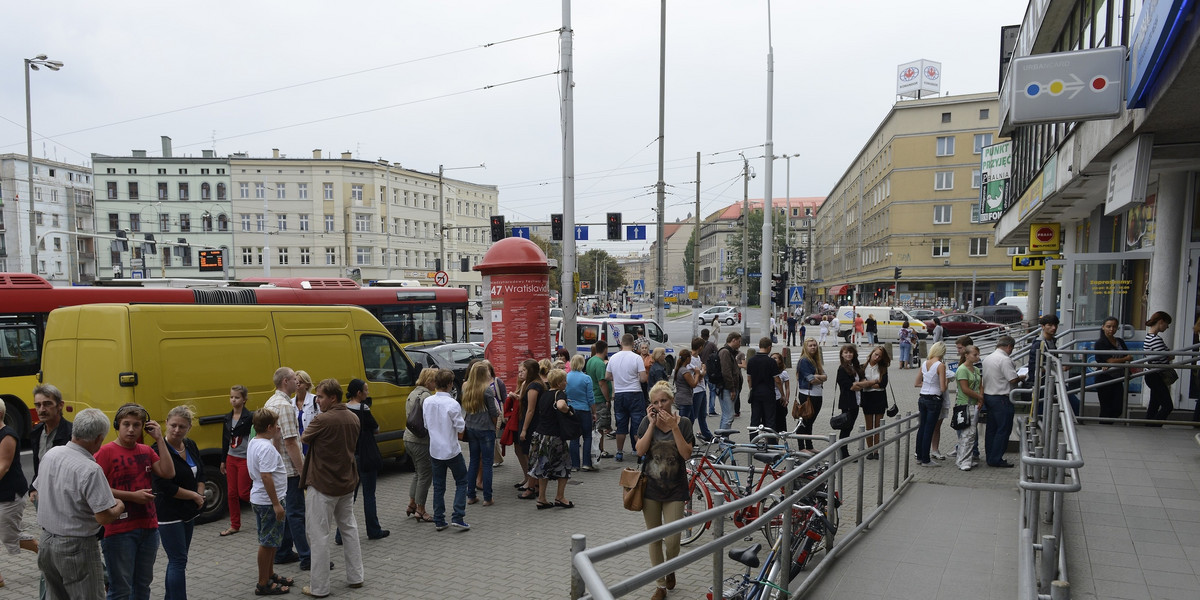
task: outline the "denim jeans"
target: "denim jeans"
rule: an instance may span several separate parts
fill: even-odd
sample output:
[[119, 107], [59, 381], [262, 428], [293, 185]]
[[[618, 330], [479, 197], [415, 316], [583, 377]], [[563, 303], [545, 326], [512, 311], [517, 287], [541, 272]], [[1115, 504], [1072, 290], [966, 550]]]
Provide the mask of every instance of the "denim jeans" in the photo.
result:
[[[467, 472], [472, 475], [482, 468], [483, 497], [485, 501], [491, 501], [493, 493], [493, 471], [492, 462], [494, 458], [495, 430], [465, 429], [465, 437], [468, 443], [470, 458], [469, 466]], [[471, 499], [476, 499], [476, 490], [472, 484], [468, 489], [467, 497]]]
[[443, 526], [447, 524], [445, 517], [446, 470], [449, 469], [454, 478], [456, 488], [454, 498], [452, 521], [462, 522], [465, 517], [465, 511], [468, 486], [472, 484], [468, 481], [466, 465], [461, 453], [447, 460], [442, 460], [431, 457], [434, 503], [434, 515], [435, 525]]
[[645, 415], [646, 407], [646, 400], [644, 395], [640, 392], [615, 392], [613, 399], [614, 404], [613, 409], [616, 425], [616, 433], [636, 435], [642, 419]]
[[159, 542], [158, 529], [141, 529], [112, 535], [100, 540], [106, 567], [106, 574], [109, 584], [107, 596], [108, 600], [128, 599], [141, 600], [150, 600], [150, 585], [153, 579], [154, 565], [158, 550]]
[[569, 450], [572, 468], [577, 470], [582, 466], [592, 467], [591, 447], [592, 443], [592, 415], [590, 410], [575, 409], [575, 413], [579, 421], [582, 433], [581, 437], [574, 438], [569, 441]]
[[713, 412], [715, 416], [716, 410], [715, 409], [720, 406], [719, 398], [721, 393], [721, 388], [710, 383], [705, 383], [708, 391], [708, 396], [711, 400], [708, 401], [707, 405], [709, 412]]
[[189, 520], [159, 525], [159, 533], [162, 547], [168, 559], [165, 576], [165, 600], [183, 600], [187, 599], [186, 584], [186, 571], [189, 550], [194, 528], [194, 520]]
[[921, 394], [918, 402], [919, 416], [919, 423], [916, 444], [917, 461], [922, 464], [930, 462], [930, 452], [933, 432], [934, 432], [942, 409], [943, 399], [940, 395], [931, 395]]
[[721, 409], [720, 424], [720, 429], [729, 429], [733, 423], [735, 412], [734, 404], [731, 393], [728, 389], [719, 389], [720, 394], [719, 399]]
[[707, 424], [708, 409], [707, 392], [701, 391], [693, 394], [691, 409], [689, 416], [693, 423], [693, 430], [694, 432], [699, 428], [700, 435], [704, 438], [711, 438], [711, 432]]
[[285, 518], [286, 522], [284, 538], [277, 555], [286, 554], [294, 545], [295, 551], [299, 556], [301, 565], [309, 564], [310, 551], [305, 526], [305, 506], [303, 490], [299, 487], [299, 476], [287, 477], [288, 486], [284, 500], [286, 514]]
[[1014, 407], [1007, 395], [994, 395], [984, 394], [984, 403], [987, 410], [987, 416], [984, 439], [986, 463], [993, 466], [1001, 464], [1013, 426]]
[[[369, 538], [380, 536], [382, 529], [379, 520], [377, 510], [376, 490], [378, 475], [378, 470], [360, 471], [359, 472], [360, 485], [362, 489], [363, 504], [365, 527]], [[358, 490], [356, 487], [355, 494], [356, 499]]]

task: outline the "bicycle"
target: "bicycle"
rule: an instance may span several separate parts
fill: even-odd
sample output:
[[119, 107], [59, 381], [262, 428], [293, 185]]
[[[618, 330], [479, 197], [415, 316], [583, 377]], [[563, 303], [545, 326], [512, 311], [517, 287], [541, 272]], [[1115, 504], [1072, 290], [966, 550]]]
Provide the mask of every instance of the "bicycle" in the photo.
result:
[[[753, 570], [761, 565], [757, 555], [762, 549], [761, 542], [745, 548], [732, 548], [726, 553], [729, 558], [746, 566], [746, 572], [726, 578], [722, 583], [722, 597], [727, 600], [762, 600], [768, 598], [785, 598], [790, 595], [789, 591], [775, 583], [779, 571], [778, 558], [782, 539], [778, 537], [772, 545], [771, 550], [756, 577], [750, 577]], [[803, 570], [812, 554], [812, 547], [824, 538], [820, 532], [813, 534], [814, 529], [828, 526], [820, 505], [794, 504], [792, 510], [810, 517], [800, 521], [793, 543], [793, 560], [788, 577], [788, 584]], [[711, 600], [713, 596], [711, 586], [707, 596]], [[796, 554], [796, 549], [801, 549], [802, 554]]]

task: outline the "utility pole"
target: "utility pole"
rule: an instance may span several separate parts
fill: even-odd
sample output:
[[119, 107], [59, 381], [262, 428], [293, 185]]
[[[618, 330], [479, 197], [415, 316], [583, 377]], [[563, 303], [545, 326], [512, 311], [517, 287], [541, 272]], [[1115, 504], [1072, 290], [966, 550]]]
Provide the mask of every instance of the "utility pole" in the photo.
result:
[[665, 114], [665, 64], [666, 0], [661, 0], [660, 33], [660, 79], [659, 108], [658, 153], [658, 180], [656, 186], [657, 204], [656, 265], [657, 263], [655, 292], [660, 296], [655, 299], [655, 319], [660, 325], [665, 323], [663, 304], [661, 296], [665, 288], [663, 273], [666, 266], [665, 259], [665, 193], [664, 170]]
[[698, 319], [694, 317], [699, 312], [697, 308], [700, 296], [700, 282], [699, 277], [701, 226], [700, 203], [700, 186], [701, 152], [696, 152], [696, 183], [695, 228], [693, 251], [693, 287], [697, 296], [696, 301], [692, 303], [693, 309], [693, 327], [692, 338], [694, 339], [699, 336], [699, 328]]
[[742, 154], [744, 165], [744, 200], [742, 212], [743, 221], [741, 266], [742, 272], [740, 277], [741, 289], [741, 308], [746, 317], [742, 322], [742, 336], [748, 343], [749, 333], [748, 325], [749, 317], [748, 294], [749, 265], [748, 254], [749, 217], [748, 188], [750, 176], [748, 161]]
[[571, 0], [562, 0], [563, 23], [560, 31], [561, 71], [560, 78], [563, 122], [562, 127], [563, 149], [562, 159], [563, 183], [563, 223], [564, 233], [562, 257], [560, 306], [563, 312], [562, 332], [562, 345], [573, 354], [577, 346], [576, 307], [574, 284], [577, 262], [575, 236], [573, 141], [573, 64], [571, 17]]
[[774, 308], [770, 293], [773, 262], [773, 216], [772, 212], [773, 178], [773, 48], [771, 37], [770, 4], [768, 0], [767, 104], [766, 109], [766, 130], [765, 153], [768, 158], [765, 167], [763, 214], [762, 254], [760, 256], [760, 310], [761, 326], [764, 336], [769, 334], [768, 328]]

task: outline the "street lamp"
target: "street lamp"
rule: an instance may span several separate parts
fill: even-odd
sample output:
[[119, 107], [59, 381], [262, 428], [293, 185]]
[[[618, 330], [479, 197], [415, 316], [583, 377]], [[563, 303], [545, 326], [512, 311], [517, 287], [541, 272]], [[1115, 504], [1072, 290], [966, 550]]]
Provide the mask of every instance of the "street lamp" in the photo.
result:
[[31, 117], [30, 86], [30, 70], [40, 70], [40, 67], [44, 67], [55, 72], [64, 66], [62, 62], [49, 60], [45, 54], [40, 54], [31, 59], [24, 59], [24, 67], [27, 133], [27, 178], [29, 201], [30, 257], [31, 255], [30, 272], [39, 274], [37, 263], [37, 243], [35, 197], [33, 178], [32, 134]]

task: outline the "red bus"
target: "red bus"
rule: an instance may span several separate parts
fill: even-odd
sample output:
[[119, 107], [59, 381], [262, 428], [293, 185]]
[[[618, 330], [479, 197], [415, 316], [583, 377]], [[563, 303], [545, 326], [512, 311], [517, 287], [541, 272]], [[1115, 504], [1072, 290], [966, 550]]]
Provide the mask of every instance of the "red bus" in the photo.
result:
[[23, 441], [37, 420], [30, 394], [37, 383], [35, 377], [41, 367], [42, 337], [48, 315], [55, 308], [94, 303], [250, 304], [301, 305], [357, 305], [371, 311], [401, 344], [439, 340], [450, 342], [469, 342], [468, 291], [460, 288], [384, 287], [361, 287], [354, 280], [341, 278], [258, 278], [201, 287], [150, 287], [131, 280], [86, 287], [55, 287], [39, 276], [25, 273], [0, 273], [0, 397], [6, 405], [5, 420]]

